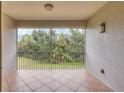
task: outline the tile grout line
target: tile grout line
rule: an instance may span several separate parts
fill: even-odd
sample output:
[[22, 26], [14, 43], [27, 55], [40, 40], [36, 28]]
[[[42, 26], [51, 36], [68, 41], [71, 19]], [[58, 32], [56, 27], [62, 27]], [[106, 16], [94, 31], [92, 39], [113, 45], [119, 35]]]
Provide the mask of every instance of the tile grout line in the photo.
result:
[[[33, 77], [46, 86], [51, 90], [53, 91], [53, 89], [52, 89], [44, 83], [40, 81], [40, 80], [33, 76], [31, 77]], [[45, 86], [43, 86], [41, 87], [40, 87], [34, 90], [35, 91], [43, 87]], [[52, 81], [51, 80], [51, 82], [52, 82]]]

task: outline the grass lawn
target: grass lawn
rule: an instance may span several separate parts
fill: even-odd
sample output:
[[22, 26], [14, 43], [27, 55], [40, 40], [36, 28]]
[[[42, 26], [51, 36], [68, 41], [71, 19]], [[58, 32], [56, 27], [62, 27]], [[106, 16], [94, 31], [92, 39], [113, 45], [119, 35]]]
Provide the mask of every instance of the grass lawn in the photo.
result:
[[29, 58], [23, 57], [18, 57], [18, 69], [23, 70], [29, 70], [27, 69], [31, 70], [31, 69], [33, 70], [37, 69], [35, 70], [42, 69], [82, 69], [84, 67], [84, 63], [82, 62], [78, 62], [80, 61], [76, 62], [67, 62], [59, 64], [57, 64], [49, 63], [49, 60], [44, 59], [46, 60], [33, 60]]

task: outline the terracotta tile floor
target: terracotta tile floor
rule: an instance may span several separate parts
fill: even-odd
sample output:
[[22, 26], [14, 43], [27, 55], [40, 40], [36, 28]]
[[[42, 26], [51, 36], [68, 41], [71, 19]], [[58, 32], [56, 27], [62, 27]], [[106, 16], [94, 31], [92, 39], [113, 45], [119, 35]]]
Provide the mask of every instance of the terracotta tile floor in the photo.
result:
[[12, 73], [12, 74], [7, 76], [7, 78], [4, 78], [3, 83], [3, 91], [22, 92], [28, 92], [32, 91], [41, 92], [95, 92], [100, 91], [100, 92], [104, 91], [111, 92], [112, 90], [106, 86], [97, 79], [94, 77], [89, 73], [84, 70], [20, 70], [19, 72], [18, 70], [16, 74]]

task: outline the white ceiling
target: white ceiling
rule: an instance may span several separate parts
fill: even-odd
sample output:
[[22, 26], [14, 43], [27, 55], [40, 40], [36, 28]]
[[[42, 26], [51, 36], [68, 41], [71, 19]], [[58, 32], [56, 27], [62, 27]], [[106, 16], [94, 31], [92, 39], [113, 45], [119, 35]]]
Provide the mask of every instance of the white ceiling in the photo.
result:
[[[107, 2], [105, 1], [6, 1], [2, 2], [2, 11], [13, 18], [19, 20], [85, 20], [89, 18], [91, 16], [97, 11], [104, 6]], [[44, 8], [44, 4], [47, 4], [45, 3], [49, 3], [53, 4], [54, 8], [52, 11], [48, 11]]]

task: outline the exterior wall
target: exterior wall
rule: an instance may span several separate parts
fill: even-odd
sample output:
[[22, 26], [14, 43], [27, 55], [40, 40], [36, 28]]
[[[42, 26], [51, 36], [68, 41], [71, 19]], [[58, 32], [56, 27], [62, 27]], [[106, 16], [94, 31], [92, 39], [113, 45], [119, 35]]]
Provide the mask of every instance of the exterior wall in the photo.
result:
[[45, 28], [69, 28], [67, 27], [72, 28], [85, 28], [85, 22], [86, 24], [85, 20], [17, 20], [16, 22], [16, 26], [19, 28], [42, 28], [40, 27]]
[[[115, 91], [124, 91], [124, 2], [108, 2], [105, 6], [91, 17], [88, 21], [86, 39], [86, 69], [88, 70], [102, 81], [110, 87]], [[100, 24], [103, 22], [107, 23], [106, 24], [106, 32], [104, 33], [100, 33]], [[100, 73], [100, 69], [104, 69], [105, 73], [105, 74]]]
[[2, 72], [3, 74], [1, 75], [5, 76], [11, 72], [16, 70], [16, 30], [15, 26], [14, 22], [15, 23], [13, 19], [6, 15], [7, 14], [2, 13], [2, 68], [3, 66]]

